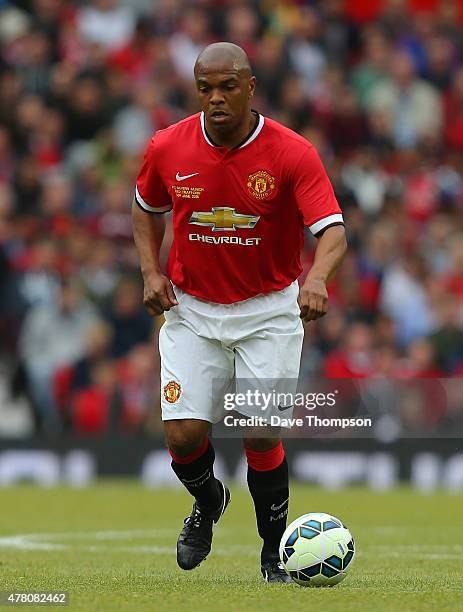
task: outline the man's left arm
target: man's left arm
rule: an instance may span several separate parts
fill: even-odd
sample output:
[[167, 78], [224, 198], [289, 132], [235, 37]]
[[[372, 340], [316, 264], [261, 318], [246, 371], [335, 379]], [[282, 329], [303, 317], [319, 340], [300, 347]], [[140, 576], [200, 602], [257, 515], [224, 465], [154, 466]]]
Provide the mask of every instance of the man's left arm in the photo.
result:
[[328, 309], [328, 294], [326, 285], [335, 274], [341, 264], [347, 249], [345, 230], [344, 225], [336, 225], [327, 228], [319, 238], [316, 248], [314, 262], [299, 292], [298, 302], [300, 307], [300, 316], [305, 321], [315, 320], [325, 315]]

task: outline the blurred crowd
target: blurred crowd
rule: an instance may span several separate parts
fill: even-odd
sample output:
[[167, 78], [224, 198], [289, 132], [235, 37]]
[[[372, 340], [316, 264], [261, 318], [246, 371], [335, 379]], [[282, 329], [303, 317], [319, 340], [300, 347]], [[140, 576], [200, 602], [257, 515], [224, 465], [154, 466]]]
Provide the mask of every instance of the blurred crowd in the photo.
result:
[[[318, 148], [345, 214], [350, 250], [340, 273], [330, 288], [330, 315], [307, 328], [302, 364], [303, 379], [320, 374], [333, 378], [379, 376], [406, 379], [463, 376], [463, 16], [460, 3], [453, 0], [316, 1], [168, 0], [23, 0], [0, 2], [0, 435], [27, 435], [39, 429], [51, 432], [155, 431], [159, 429], [159, 360], [155, 339], [163, 320], [150, 318], [143, 309], [141, 280], [131, 232], [130, 203], [144, 149], [153, 132], [197, 111], [191, 68], [199, 52], [209, 43], [225, 39], [241, 45], [248, 53], [258, 80], [254, 108], [299, 132]], [[308, 237], [303, 259], [306, 272], [313, 258], [314, 241]]]

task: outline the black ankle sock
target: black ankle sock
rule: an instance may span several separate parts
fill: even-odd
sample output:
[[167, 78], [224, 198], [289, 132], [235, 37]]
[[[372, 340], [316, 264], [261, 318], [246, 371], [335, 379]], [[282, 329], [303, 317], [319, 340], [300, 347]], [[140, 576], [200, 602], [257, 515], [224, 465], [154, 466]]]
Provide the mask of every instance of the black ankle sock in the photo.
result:
[[171, 465], [174, 472], [185, 487], [196, 500], [201, 510], [206, 513], [216, 511], [222, 500], [222, 495], [220, 483], [215, 477], [213, 471], [213, 465], [215, 457], [215, 453], [212, 445], [209, 441], [206, 451], [201, 456], [190, 463], [178, 463], [172, 460]]
[[249, 489], [254, 502], [258, 531], [264, 542], [261, 554], [261, 561], [278, 558], [279, 545], [283, 533], [286, 528], [286, 522], [288, 511], [289, 488], [288, 483], [288, 465], [285, 457], [283, 461], [276, 469], [265, 471], [258, 471], [248, 466], [247, 478]]

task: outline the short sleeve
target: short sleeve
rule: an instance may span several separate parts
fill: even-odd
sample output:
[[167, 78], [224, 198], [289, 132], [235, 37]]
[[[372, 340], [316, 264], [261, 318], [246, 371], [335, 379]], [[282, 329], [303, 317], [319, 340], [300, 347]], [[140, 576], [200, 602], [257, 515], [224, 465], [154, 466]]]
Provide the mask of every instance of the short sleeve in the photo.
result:
[[295, 198], [304, 220], [304, 224], [308, 226], [312, 234], [316, 235], [332, 225], [339, 225], [344, 223], [342, 213], [334, 193], [332, 186], [317, 152], [314, 147], [309, 147], [297, 164], [293, 175]]
[[167, 212], [172, 209], [172, 200], [158, 172], [155, 138], [154, 136], [149, 143], [145, 152], [143, 163], [140, 172], [136, 181], [135, 194], [135, 199], [138, 205], [145, 211], [155, 213], [162, 213]]

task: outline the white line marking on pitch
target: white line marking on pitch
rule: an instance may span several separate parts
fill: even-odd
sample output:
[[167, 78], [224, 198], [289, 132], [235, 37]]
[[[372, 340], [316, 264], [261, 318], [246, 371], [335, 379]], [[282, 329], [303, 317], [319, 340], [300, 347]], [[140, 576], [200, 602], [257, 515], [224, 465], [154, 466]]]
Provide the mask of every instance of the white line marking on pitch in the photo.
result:
[[[130, 553], [169, 554], [175, 551], [175, 545], [163, 546], [154, 544], [127, 546], [109, 546], [104, 542], [145, 538], [168, 537], [175, 537], [178, 532], [173, 529], [163, 529], [159, 530], [138, 530], [82, 532], [40, 533], [18, 534], [0, 537], [0, 548], [23, 550], [61, 551], [65, 550], [76, 549], [81, 551], [97, 553], [107, 551]], [[228, 546], [217, 546], [213, 549], [218, 555], [229, 556], [239, 554], [255, 554], [255, 549], [251, 546], [233, 544]], [[97, 545], [78, 544], [78, 540], [89, 540], [98, 541]], [[75, 540], [71, 543], [56, 543], [55, 540]]]
[[[79, 550], [85, 552], [98, 553], [107, 551], [138, 554], [172, 554], [175, 550], [175, 545], [144, 544], [120, 545], [110, 546], [110, 542], [126, 541], [145, 539], [176, 539], [177, 529], [163, 528], [164, 529], [135, 530], [80, 532], [69, 532], [14, 534], [0, 537], [0, 548], [28, 551], [40, 550], [49, 551]], [[437, 544], [419, 545], [378, 545], [374, 547], [368, 546], [364, 549], [357, 550], [358, 557], [368, 557], [375, 556], [379, 553], [390, 558], [419, 558], [425, 560], [447, 560], [460, 559], [463, 551], [463, 545], [456, 544], [450, 545]], [[214, 547], [214, 552], [221, 556], [243, 555], [250, 556], [255, 554], [255, 547], [251, 545], [229, 544], [220, 544]], [[84, 542], [90, 540], [89, 544]]]
[[[22, 550], [63, 550], [69, 547], [65, 545], [33, 541], [28, 534], [17, 535], [0, 538], [0, 548], [10, 548]], [[32, 535], [39, 535], [37, 534], [29, 534]]]

